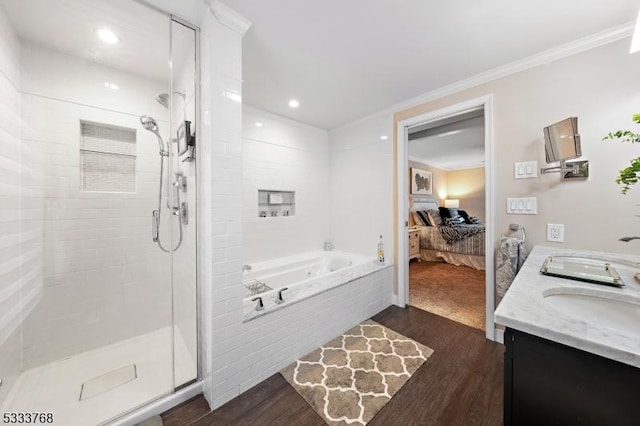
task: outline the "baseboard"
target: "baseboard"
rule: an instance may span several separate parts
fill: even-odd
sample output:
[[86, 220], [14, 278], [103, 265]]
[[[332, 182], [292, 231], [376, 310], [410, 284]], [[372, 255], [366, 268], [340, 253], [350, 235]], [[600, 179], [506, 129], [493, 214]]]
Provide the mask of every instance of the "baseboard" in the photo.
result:
[[396, 306], [401, 307], [399, 303], [399, 299], [397, 294], [392, 294], [391, 303]]
[[499, 343], [504, 344], [504, 329], [495, 328], [495, 341]]

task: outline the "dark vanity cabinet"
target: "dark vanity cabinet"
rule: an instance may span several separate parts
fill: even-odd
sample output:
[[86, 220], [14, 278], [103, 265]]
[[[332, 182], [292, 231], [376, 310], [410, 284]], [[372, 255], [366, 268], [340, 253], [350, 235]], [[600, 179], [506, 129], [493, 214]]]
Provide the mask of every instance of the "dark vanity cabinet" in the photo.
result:
[[512, 329], [507, 328], [504, 335], [505, 353], [504, 426], [571, 426], [576, 425], [587, 426], [640, 425], [640, 369], [609, 359]]

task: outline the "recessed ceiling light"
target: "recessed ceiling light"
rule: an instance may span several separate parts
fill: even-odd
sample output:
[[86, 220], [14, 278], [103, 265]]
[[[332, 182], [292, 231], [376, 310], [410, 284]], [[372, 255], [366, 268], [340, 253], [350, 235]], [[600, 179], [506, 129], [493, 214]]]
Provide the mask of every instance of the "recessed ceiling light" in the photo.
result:
[[263, 127], [263, 123], [259, 122], [257, 122], [256, 121], [255, 126], [259, 127]]
[[384, 135], [380, 136], [380, 139], [383, 140], [387, 140], [388, 138], [388, 136]]
[[110, 30], [106, 28], [102, 28], [95, 31], [97, 35], [104, 43], [109, 44], [115, 44], [119, 42], [120, 41], [116, 34], [114, 33]]
[[106, 88], [113, 91], [117, 91], [119, 90], [119, 86], [113, 83], [109, 82], [105, 82], [104, 84]]
[[293, 99], [291, 100], [290, 100], [288, 105], [292, 108], [298, 108], [300, 104], [299, 103], [297, 100]]

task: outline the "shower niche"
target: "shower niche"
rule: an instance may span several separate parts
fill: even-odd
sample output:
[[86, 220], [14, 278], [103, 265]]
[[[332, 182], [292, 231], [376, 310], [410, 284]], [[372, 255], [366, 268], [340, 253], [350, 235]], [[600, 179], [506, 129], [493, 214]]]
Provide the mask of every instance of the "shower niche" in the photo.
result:
[[295, 191], [277, 190], [258, 190], [258, 216], [262, 218], [271, 217], [287, 217], [295, 215]]

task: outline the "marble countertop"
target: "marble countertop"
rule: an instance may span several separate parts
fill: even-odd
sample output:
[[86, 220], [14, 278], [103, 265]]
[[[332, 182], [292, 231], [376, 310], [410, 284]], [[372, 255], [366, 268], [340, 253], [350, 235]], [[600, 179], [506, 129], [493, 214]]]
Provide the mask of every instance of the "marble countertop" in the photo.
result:
[[[545, 301], [545, 294], [552, 293], [558, 289], [575, 294], [592, 295], [595, 291], [615, 300], [640, 300], [640, 285], [633, 276], [640, 271], [640, 256], [561, 249], [537, 245], [532, 251], [495, 312], [495, 322], [504, 326], [638, 367], [640, 367], [640, 322], [637, 326], [637, 333], [632, 333], [627, 329], [607, 326], [591, 318], [581, 318], [569, 312], [560, 310]], [[622, 288], [618, 288], [544, 275], [540, 274], [540, 269], [547, 256], [583, 257], [610, 261], [626, 285]]]

